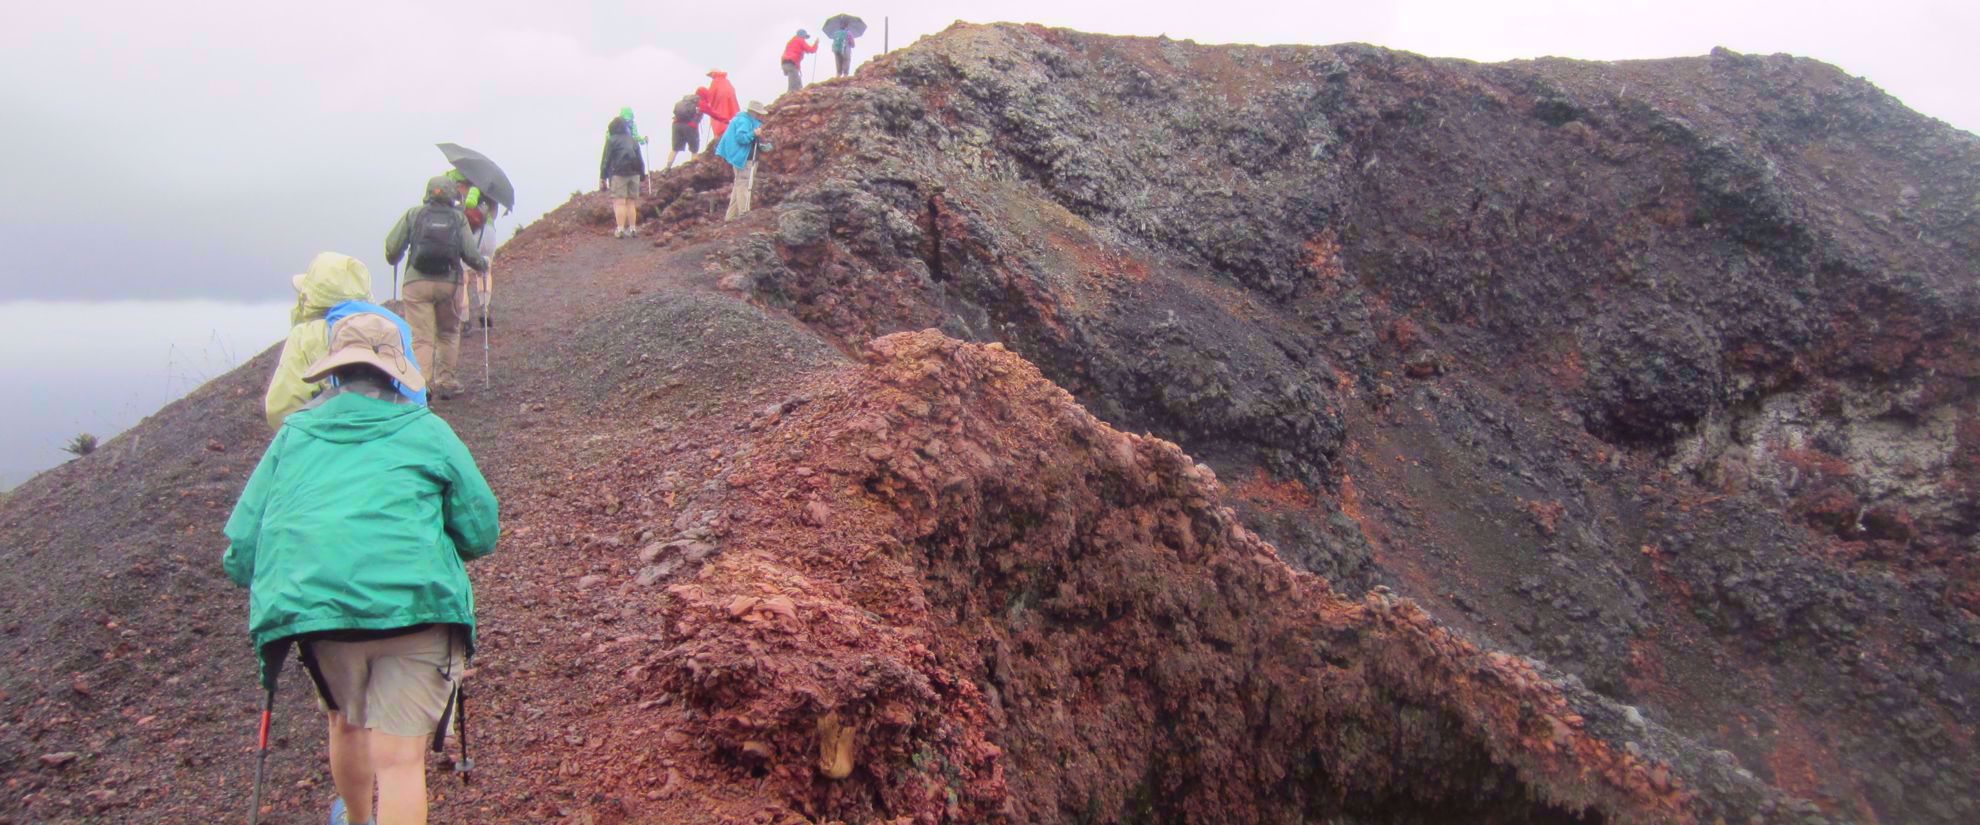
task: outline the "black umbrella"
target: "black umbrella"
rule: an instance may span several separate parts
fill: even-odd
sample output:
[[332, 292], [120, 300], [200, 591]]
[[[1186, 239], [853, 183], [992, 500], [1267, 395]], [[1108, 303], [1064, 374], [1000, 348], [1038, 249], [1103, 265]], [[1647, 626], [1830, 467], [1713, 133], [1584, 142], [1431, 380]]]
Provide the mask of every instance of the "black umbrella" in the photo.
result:
[[866, 25], [861, 18], [846, 14], [838, 14], [826, 20], [823, 26], [823, 34], [829, 38], [840, 31], [844, 31], [854, 38], [863, 36], [866, 30]]
[[451, 164], [488, 198], [512, 211], [515, 204], [515, 190], [507, 175], [492, 160], [478, 152], [450, 143], [435, 144]]

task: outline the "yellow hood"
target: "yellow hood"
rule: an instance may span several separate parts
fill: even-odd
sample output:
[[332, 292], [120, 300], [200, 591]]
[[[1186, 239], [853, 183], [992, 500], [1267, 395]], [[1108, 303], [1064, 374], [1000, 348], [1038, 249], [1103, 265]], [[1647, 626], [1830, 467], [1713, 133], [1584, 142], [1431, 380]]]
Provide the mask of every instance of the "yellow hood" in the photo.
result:
[[359, 260], [339, 253], [323, 252], [314, 257], [305, 273], [294, 276], [292, 281], [298, 293], [297, 305], [292, 311], [292, 325], [323, 316], [333, 306], [347, 300], [370, 300], [371, 279], [367, 267]]

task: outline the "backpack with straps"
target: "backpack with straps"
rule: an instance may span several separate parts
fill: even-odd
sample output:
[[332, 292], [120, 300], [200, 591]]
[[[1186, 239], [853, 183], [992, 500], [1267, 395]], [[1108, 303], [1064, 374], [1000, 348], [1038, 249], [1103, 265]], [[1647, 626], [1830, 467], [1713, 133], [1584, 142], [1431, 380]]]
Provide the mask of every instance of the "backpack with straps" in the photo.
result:
[[699, 120], [700, 114], [698, 102], [694, 96], [690, 95], [680, 100], [673, 109], [673, 114], [675, 123], [690, 124], [695, 123]]
[[445, 274], [453, 272], [460, 253], [457, 247], [459, 213], [451, 205], [430, 204], [421, 208], [414, 216], [410, 242], [412, 268], [426, 274]]

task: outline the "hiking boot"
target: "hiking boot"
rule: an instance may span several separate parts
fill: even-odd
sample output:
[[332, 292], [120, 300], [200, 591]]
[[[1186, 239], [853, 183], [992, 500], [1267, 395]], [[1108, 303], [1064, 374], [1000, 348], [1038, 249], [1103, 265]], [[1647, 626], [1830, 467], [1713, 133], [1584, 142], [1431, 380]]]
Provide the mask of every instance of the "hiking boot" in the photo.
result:
[[613, 235], [614, 238], [625, 238], [625, 230], [622, 228], [615, 228]]

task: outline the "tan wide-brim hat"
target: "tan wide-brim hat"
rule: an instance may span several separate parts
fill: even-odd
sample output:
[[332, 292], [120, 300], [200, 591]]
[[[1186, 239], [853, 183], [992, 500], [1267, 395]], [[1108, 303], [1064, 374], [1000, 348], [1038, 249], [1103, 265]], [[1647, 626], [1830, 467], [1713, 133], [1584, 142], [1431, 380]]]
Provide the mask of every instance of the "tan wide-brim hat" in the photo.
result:
[[364, 313], [343, 318], [336, 323], [331, 337], [329, 354], [308, 366], [303, 377], [308, 382], [319, 381], [338, 368], [355, 364], [363, 364], [375, 367], [414, 393], [425, 389], [424, 379], [404, 348], [400, 329], [391, 319], [372, 313]]
[[748, 103], [747, 110], [751, 113], [760, 116], [767, 116], [767, 107], [759, 101], [752, 100]]

